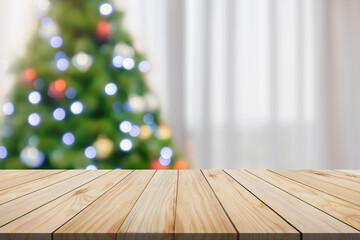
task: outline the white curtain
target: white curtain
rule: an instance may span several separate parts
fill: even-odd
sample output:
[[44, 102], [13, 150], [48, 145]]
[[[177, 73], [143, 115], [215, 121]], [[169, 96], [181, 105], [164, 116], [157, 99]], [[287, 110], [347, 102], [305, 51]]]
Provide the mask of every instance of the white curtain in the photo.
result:
[[[159, 96], [165, 122], [171, 126], [178, 147], [194, 168], [360, 168], [360, 104], [359, 100], [360, 86], [360, 0], [196, 0], [116, 0], [117, 6], [126, 12], [125, 25], [133, 35], [137, 49], [146, 53], [153, 67], [148, 76], [149, 83]], [[31, 24], [30, 8], [21, 3], [34, 4], [29, 0], [1, 1], [0, 11], [12, 16], [5, 17], [2, 13], [0, 50], [8, 54], [0, 56], [0, 66], [10, 58], [8, 35], [13, 36], [32, 31], [26, 24]], [[11, 28], [17, 23], [17, 29]], [[5, 84], [2, 77], [0, 84]]]

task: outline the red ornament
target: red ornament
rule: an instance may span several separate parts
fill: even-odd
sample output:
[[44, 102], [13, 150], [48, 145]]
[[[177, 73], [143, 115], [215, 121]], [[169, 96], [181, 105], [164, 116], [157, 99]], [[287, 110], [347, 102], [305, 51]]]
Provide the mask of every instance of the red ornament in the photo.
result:
[[161, 169], [159, 170], [163, 169], [166, 169], [166, 166], [161, 165], [159, 161], [157, 160], [159, 159], [152, 161], [151, 164], [151, 169]]
[[33, 82], [36, 78], [36, 73], [35, 69], [31, 68], [26, 68], [28, 69], [25, 69], [23, 73], [23, 77], [26, 83], [30, 84], [34, 83]]
[[173, 168], [179, 170], [183, 169], [187, 169], [188, 168], [187, 164], [188, 163], [182, 160], [180, 161], [179, 161], [175, 163]]
[[102, 42], [107, 40], [111, 32], [111, 26], [109, 22], [105, 21], [100, 21], [99, 23], [98, 21], [97, 27], [96, 36], [98, 40]]
[[62, 79], [57, 79], [57, 80], [51, 83], [50, 84], [48, 90], [48, 95], [53, 98], [60, 99], [65, 97], [66, 82]]

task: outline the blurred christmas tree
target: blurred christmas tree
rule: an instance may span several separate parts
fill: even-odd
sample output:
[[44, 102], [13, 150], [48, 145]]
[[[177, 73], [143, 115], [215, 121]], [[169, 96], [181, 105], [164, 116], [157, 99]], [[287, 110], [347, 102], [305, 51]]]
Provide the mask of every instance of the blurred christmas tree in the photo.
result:
[[39, 15], [41, 19], [38, 29], [29, 44], [25, 56], [13, 67], [18, 77], [12, 95], [12, 102], [4, 103], [3, 110], [6, 116], [2, 134], [2, 143], [0, 147], [0, 168], [171, 168], [185, 168], [187, 163], [180, 161], [176, 162], [178, 156], [173, 150], [170, 129], [160, 123], [157, 98], [150, 92], [143, 75], [150, 70], [150, 65], [134, 48], [133, 43], [129, 35], [120, 24], [122, 13], [115, 10], [112, 4], [96, 0], [54, 0], [50, 2], [43, 0], [39, 6]]

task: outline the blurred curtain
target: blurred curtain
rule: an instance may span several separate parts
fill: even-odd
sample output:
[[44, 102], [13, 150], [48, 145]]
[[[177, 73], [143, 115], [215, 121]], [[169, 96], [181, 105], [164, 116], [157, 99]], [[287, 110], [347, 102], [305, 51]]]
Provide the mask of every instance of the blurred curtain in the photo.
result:
[[[153, 68], [149, 75], [149, 83], [160, 98], [165, 122], [171, 126], [178, 147], [194, 168], [360, 168], [360, 104], [359, 100], [360, 82], [360, 46], [360, 1], [356, 0], [198, 0], [116, 0], [117, 5], [126, 12], [125, 23], [134, 36], [136, 47], [147, 54]], [[30, 0], [4, 1], [0, 2], [0, 85], [7, 85], [8, 79], [3, 72], [14, 51], [20, 52], [36, 20], [31, 7], [37, 3]], [[2, 91], [0, 103], [4, 100]]]

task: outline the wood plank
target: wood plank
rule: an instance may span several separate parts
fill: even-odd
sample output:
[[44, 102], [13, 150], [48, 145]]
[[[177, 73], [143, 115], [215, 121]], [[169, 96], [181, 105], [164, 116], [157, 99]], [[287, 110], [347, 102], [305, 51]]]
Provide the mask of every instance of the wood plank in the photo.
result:
[[136, 170], [92, 204], [56, 231], [53, 235], [54, 240], [91, 240], [95, 239], [100, 240], [115, 240], [117, 232], [126, 218], [139, 197], [154, 174], [155, 170]]
[[344, 172], [333, 170], [320, 170], [318, 171], [323, 172], [340, 178], [355, 182], [360, 183], [360, 175], [356, 175]]
[[202, 170], [205, 176], [234, 225], [239, 233], [239, 239], [264, 239], [268, 240], [272, 239], [276, 240], [287, 239], [300, 239], [300, 233], [267, 206], [248, 191], [222, 170]]
[[51, 175], [37, 180], [17, 186], [16, 186], [3, 190], [0, 191], [0, 204], [2, 204], [9, 201], [36, 191], [67, 179], [85, 172], [84, 170], [66, 170], [68, 171], [59, 172], [61, 173]]
[[356, 205], [320, 191], [292, 180], [272, 172], [265, 170], [248, 170], [253, 174], [272, 184], [277, 187], [302, 200], [321, 210], [330, 215], [359, 230], [360, 230], [360, 207]]
[[85, 173], [55, 184], [37, 191], [11, 201], [0, 205], [0, 227], [4, 225], [41, 206], [51, 201], [84, 184], [108, 172], [108, 170], [100, 170], [96, 171], [86, 171]]
[[356, 170], [344, 169], [337, 169], [335, 170], [339, 171], [352, 174], [355, 175], [360, 175], [360, 170]]
[[306, 203], [274, 186], [255, 176], [250, 173], [243, 170], [226, 170], [226, 172], [247, 189], [255, 195], [271, 208], [302, 233], [302, 239], [306, 240], [311, 239], [357, 239], [359, 232], [347, 225]]
[[329, 194], [360, 206], [360, 193], [356, 191], [331, 183], [309, 176], [300, 173], [295, 171], [287, 170], [270, 170], [272, 171], [279, 174], [309, 186]]
[[136, 240], [140, 239], [149, 240], [174, 240], [175, 218], [178, 170], [158, 170], [153, 177], [146, 188], [143, 192], [119, 230], [117, 236], [117, 240]]
[[179, 170], [177, 206], [176, 212], [175, 233], [175, 239], [188, 240], [214, 240], [212, 239], [223, 240], [237, 239], [237, 233], [229, 219], [220, 204], [218, 200], [200, 170]]
[[32, 181], [51, 175], [59, 173], [65, 170], [47, 170], [45, 171], [38, 171], [13, 178], [3, 181], [0, 182], [0, 190], [4, 190], [9, 188]]
[[35, 172], [34, 170], [1, 170], [0, 175], [0, 182], [8, 180], [13, 178], [17, 178], [17, 177], [26, 175]]
[[311, 170], [298, 170], [296, 171], [306, 175], [328, 182], [339, 185], [340, 186], [351, 189], [352, 190], [360, 192], [360, 184], [355, 182], [340, 178], [327, 173], [323, 171]]
[[52, 233], [98, 198], [132, 172], [128, 169], [123, 171], [112, 171], [97, 178], [72, 191], [45, 205], [27, 214], [0, 228], [0, 239], [8, 239], [9, 237], [22, 238], [29, 240], [52, 240]]

